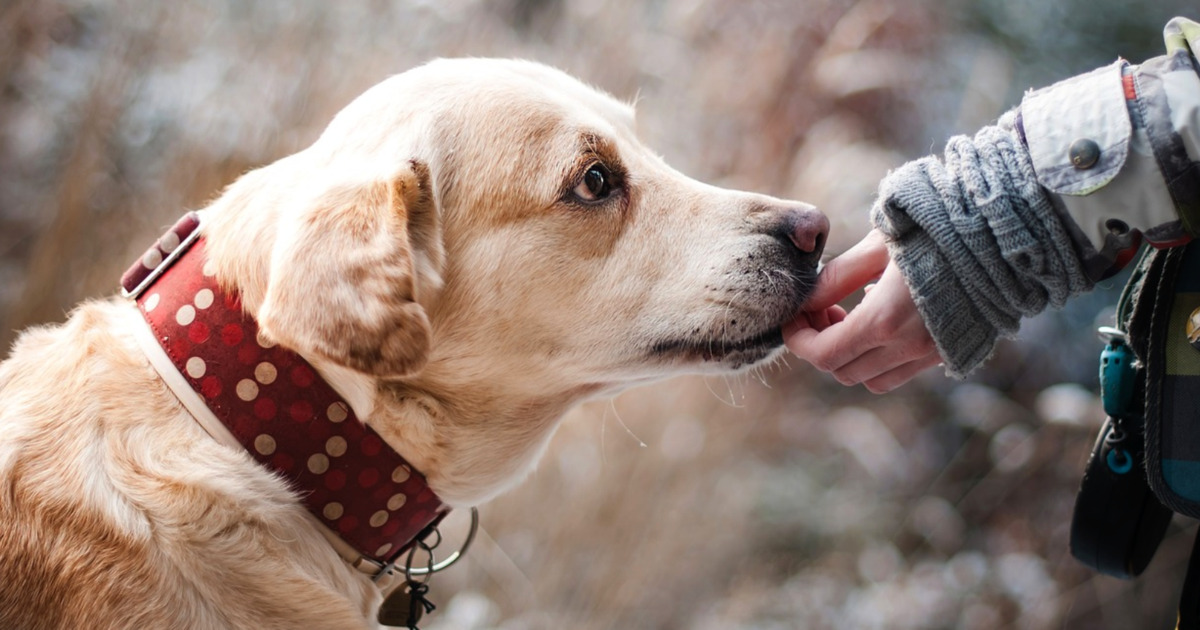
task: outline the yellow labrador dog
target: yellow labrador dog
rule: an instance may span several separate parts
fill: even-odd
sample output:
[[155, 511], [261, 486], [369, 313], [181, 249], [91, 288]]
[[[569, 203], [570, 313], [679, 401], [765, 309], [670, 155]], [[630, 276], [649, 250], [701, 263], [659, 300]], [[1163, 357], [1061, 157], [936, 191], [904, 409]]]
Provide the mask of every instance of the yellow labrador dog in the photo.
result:
[[[466, 507], [487, 501], [522, 479], [536, 462], [566, 410], [580, 401], [683, 372], [728, 373], [772, 359], [781, 349], [781, 326], [795, 314], [812, 285], [829, 223], [807, 205], [709, 186], [676, 173], [635, 138], [633, 109], [555, 70], [528, 62], [474, 59], [437, 61], [391, 78], [350, 103], [311, 147], [243, 176], [201, 214], [206, 270], [258, 325], [261, 339], [302, 356], [370, 429], [420, 474], [445, 505]], [[236, 449], [212, 437], [151, 362], [142, 342], [148, 323], [128, 299], [84, 303], [62, 324], [24, 332], [0, 370], [0, 628], [374, 628], [382, 594], [370, 575], [347, 562], [302, 502], [301, 492], [251, 456], [275, 450], [274, 442]], [[349, 459], [358, 451], [342, 442], [328, 456]], [[308, 469], [324, 471], [330, 460], [319, 453]], [[256, 373], [261, 384], [277, 376]]]

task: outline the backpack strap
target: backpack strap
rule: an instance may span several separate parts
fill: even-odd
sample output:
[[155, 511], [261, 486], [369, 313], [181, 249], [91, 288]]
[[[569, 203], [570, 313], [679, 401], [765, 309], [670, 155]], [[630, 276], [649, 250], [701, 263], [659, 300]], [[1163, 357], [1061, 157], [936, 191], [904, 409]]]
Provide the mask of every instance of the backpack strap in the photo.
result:
[[[1175, 511], [1194, 518], [1200, 517], [1200, 246], [1194, 241], [1185, 246], [1161, 250], [1148, 250], [1122, 295], [1122, 305], [1128, 314], [1128, 330], [1133, 349], [1144, 369], [1146, 460], [1147, 479], [1151, 489], [1163, 504]], [[1200, 630], [1200, 538], [1199, 534], [1190, 555], [1178, 609], [1177, 630]]]
[[1189, 325], [1193, 318], [1200, 318], [1200, 246], [1195, 243], [1182, 247], [1158, 251], [1153, 254], [1137, 297], [1130, 323], [1130, 336], [1135, 340], [1134, 349], [1145, 369], [1145, 402], [1147, 477], [1151, 488], [1162, 502], [1176, 512], [1195, 518], [1200, 517], [1200, 349], [1189, 342], [1189, 333], [1196, 327]]

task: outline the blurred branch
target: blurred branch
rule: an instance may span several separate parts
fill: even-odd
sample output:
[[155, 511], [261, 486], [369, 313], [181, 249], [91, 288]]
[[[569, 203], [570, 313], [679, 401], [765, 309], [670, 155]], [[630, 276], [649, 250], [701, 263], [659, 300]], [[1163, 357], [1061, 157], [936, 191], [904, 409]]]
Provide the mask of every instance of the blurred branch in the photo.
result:
[[76, 258], [86, 236], [96, 232], [90, 229], [91, 200], [97, 173], [103, 173], [115, 143], [109, 141], [114, 128], [125, 107], [131, 84], [146, 65], [152, 48], [152, 28], [135, 35], [131, 41], [113, 41], [103, 48], [101, 63], [78, 110], [78, 127], [70, 137], [72, 142], [58, 175], [55, 192], [41, 212], [54, 217], [49, 226], [38, 235], [29, 260], [24, 287], [6, 322], [5, 331], [18, 330], [33, 324], [59, 319], [75, 299], [70, 262]]
[[[12, 74], [18, 63], [23, 51], [27, 49], [31, 38], [27, 15], [30, 11], [30, 7], [34, 6], [36, 0], [10, 0], [4, 5], [0, 6], [0, 85], [8, 85]], [[0, 100], [0, 109], [4, 101]]]

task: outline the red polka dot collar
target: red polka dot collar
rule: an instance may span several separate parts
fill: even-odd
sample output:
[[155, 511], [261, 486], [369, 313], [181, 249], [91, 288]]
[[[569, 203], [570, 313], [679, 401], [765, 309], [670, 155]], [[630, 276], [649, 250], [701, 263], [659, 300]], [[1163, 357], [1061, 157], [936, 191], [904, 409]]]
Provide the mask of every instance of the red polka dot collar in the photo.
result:
[[426, 536], [449, 510], [415, 470], [372, 429], [358, 420], [350, 407], [300, 355], [260, 339], [256, 322], [242, 311], [239, 295], [226, 293], [219, 286], [207, 261], [197, 213], [189, 213], [164, 235], [122, 278], [123, 294], [135, 299], [156, 341], [174, 366], [174, 375], [159, 367], [168, 386], [182, 378], [208, 410], [188, 405], [189, 392], [171, 387], [209, 433], [222, 442], [232, 438], [259, 462], [289, 482], [318, 522], [357, 552], [356, 567], [373, 574], [393, 564], [412, 544]]

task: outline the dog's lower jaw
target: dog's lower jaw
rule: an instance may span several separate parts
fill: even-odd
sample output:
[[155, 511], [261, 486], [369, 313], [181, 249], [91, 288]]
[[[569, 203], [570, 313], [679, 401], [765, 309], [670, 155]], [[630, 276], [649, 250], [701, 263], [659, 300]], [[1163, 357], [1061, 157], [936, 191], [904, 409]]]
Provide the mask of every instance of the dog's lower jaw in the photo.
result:
[[[637, 375], [627, 374], [554, 391], [538, 392], [530, 388], [549, 380], [525, 373], [486, 376], [474, 382], [443, 380], [433, 375], [421, 375], [413, 382], [385, 382], [380, 385], [370, 425], [393, 447], [425, 474], [431, 488], [448, 504], [458, 508], [479, 505], [516, 486], [532, 472], [565, 414], [584, 400], [613, 395], [628, 387], [637, 386], [683, 374], [700, 372], [727, 374], [764, 364], [780, 356], [783, 346], [782, 331], [776, 327], [742, 340], [706, 345], [683, 343], [662, 347], [659, 356], [643, 355], [635, 361], [644, 367]], [[475, 402], [470, 409], [455, 405], [454, 393]], [[442, 371], [435, 359], [430, 372]], [[462, 374], [460, 368], [445, 371]], [[516, 378], [522, 383], [504, 382]]]
[[698, 369], [703, 371], [706, 367], [714, 367], [723, 371], [736, 371], [766, 361], [778, 352], [783, 345], [782, 328], [774, 327], [755, 335], [735, 340], [703, 338], [695, 339], [673, 339], [656, 342], [647, 351], [648, 359], [653, 362], [666, 362], [682, 365], [696, 365]]
[[740, 372], [769, 363], [779, 357], [783, 348], [782, 336], [780, 335], [778, 344], [767, 346], [762, 346], [749, 350], [732, 353], [728, 355], [719, 362], [720, 367], [729, 372]]

